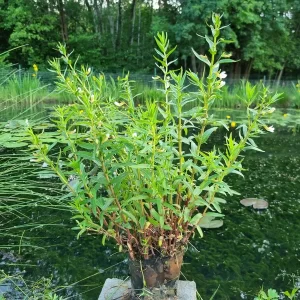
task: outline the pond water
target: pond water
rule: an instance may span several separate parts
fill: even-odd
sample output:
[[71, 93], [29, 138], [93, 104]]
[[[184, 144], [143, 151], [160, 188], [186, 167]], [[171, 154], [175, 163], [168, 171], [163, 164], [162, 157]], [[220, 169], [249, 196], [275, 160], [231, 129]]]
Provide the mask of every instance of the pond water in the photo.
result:
[[[300, 157], [300, 133], [293, 134], [286, 128], [279, 126], [273, 134], [268, 134], [257, 140], [258, 146], [266, 151], [264, 153], [248, 152], [244, 161], [245, 177], [233, 176], [227, 180], [241, 195], [227, 198], [228, 203], [223, 211], [225, 215], [224, 224], [222, 228], [205, 230], [203, 239], [195, 238], [186, 253], [182, 273], [185, 278], [196, 281], [198, 291], [204, 300], [208, 299], [219, 286], [215, 299], [253, 299], [262, 286], [266, 289], [274, 288], [280, 291], [290, 290], [295, 286], [300, 286]], [[78, 240], [72, 228], [74, 224], [69, 213], [51, 208], [37, 206], [28, 210], [25, 214], [34, 222], [47, 225], [37, 228], [22, 230], [23, 236], [22, 240], [13, 236], [3, 237], [0, 243], [0, 267], [8, 274], [21, 273], [28, 282], [35, 282], [44, 277], [50, 278], [58, 293], [70, 299], [97, 299], [106, 278], [116, 277], [125, 279], [128, 275], [126, 260], [126, 255], [122, 254], [112, 245], [101, 246], [101, 237], [85, 235]], [[260, 213], [251, 208], [242, 206], [238, 200], [249, 197], [262, 198], [269, 202], [269, 209]], [[26, 218], [16, 221], [6, 221], [5, 226], [13, 226], [28, 222]], [[213, 137], [214, 141], [219, 144], [226, 131], [222, 131]], [[21, 235], [16, 226], [9, 230], [11, 234]], [[1, 245], [14, 244], [12, 250]], [[12, 288], [3, 284], [0, 290]], [[18, 299], [16, 294], [9, 299]], [[42, 183], [48, 185], [47, 178]]]

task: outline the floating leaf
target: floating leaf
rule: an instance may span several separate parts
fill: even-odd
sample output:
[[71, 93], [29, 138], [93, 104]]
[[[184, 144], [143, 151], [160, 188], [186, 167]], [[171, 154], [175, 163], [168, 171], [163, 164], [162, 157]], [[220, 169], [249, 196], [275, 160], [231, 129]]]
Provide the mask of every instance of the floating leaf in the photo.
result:
[[268, 202], [262, 199], [252, 198], [245, 198], [240, 201], [241, 204], [247, 207], [249, 206], [253, 206], [254, 209], [267, 209], [268, 207]]
[[219, 227], [223, 226], [223, 220], [212, 220], [214, 221], [209, 221], [211, 222], [205, 224], [201, 224], [199, 225], [203, 228], [211, 229], [216, 228], [221, 228]]
[[199, 225], [201, 228], [205, 228], [209, 229], [214, 228], [218, 228], [222, 226], [223, 224], [223, 220], [214, 220], [214, 216], [211, 216], [206, 214], [204, 217], [202, 217], [199, 223]]
[[251, 206], [255, 203], [257, 199], [255, 198], [247, 198], [243, 199], [239, 202], [243, 205], [247, 207], [250, 206]]
[[259, 200], [258, 199], [254, 205], [253, 203], [253, 208], [256, 209], [267, 209], [268, 207], [268, 202], [264, 200], [260, 199]]

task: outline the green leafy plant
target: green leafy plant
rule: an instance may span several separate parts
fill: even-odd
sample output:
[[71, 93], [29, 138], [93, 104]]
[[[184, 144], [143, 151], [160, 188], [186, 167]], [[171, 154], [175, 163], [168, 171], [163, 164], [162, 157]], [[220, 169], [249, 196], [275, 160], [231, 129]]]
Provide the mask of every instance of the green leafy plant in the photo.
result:
[[[191, 71], [173, 70], [171, 56], [177, 47], [171, 48], [166, 33], [158, 33], [155, 39], [158, 47], [155, 58], [162, 75], [154, 78], [163, 85], [164, 100], [147, 100], [144, 106], [136, 106], [128, 74], [119, 81], [122, 91], [118, 100], [103, 96], [107, 84], [104, 75], [92, 76], [90, 68], [83, 66], [78, 71], [76, 61], [72, 62], [64, 46], [58, 45], [61, 57], [50, 62], [51, 67], [57, 75], [57, 84], [60, 89], [68, 92], [76, 97], [77, 101], [71, 105], [57, 107], [51, 118], [57, 129], [51, 131], [28, 127], [27, 131], [32, 144], [31, 148], [37, 162], [44, 162], [62, 182], [68, 194], [79, 232], [78, 237], [85, 232], [102, 234], [102, 244], [108, 238], [114, 239], [119, 246], [119, 251], [128, 251], [132, 260], [160, 255], [165, 256], [173, 256], [179, 251], [187, 247], [189, 241], [197, 232], [202, 238], [203, 234], [202, 228], [215, 228], [221, 226], [223, 215], [220, 207], [226, 203], [224, 198], [236, 193], [224, 180], [227, 175], [234, 173], [242, 176], [242, 153], [247, 150], [260, 150], [252, 139], [266, 132], [275, 130], [263, 121], [264, 116], [273, 112], [271, 105], [279, 98], [279, 94], [271, 95], [266, 87], [254, 96], [255, 90], [249, 86], [243, 99], [247, 107], [247, 122], [236, 128], [236, 134], [230, 133], [225, 137], [226, 150], [222, 151], [213, 146], [208, 150], [210, 136], [221, 126], [227, 127], [223, 121], [217, 122], [218, 126], [212, 127], [213, 120], [210, 111], [215, 102], [220, 100], [220, 92], [225, 83], [226, 74], [219, 69], [223, 64], [234, 62], [227, 53], [217, 51], [218, 46], [229, 41], [220, 38], [221, 24], [221, 17], [213, 13], [211, 29], [212, 37], [204, 36], [208, 44], [210, 56], [200, 55], [193, 50], [196, 57], [205, 64], [208, 71], [201, 76]], [[186, 92], [187, 81], [196, 88], [197, 92]], [[189, 110], [184, 110], [185, 106], [194, 102], [201, 103]]]
[[[259, 292], [258, 296], [253, 299], [256, 300], [275, 300], [279, 299], [279, 295], [275, 289], [268, 289], [267, 294], [262, 288]], [[284, 295], [288, 297], [288, 299], [295, 299], [297, 293], [299, 289], [298, 288], [294, 288], [291, 292], [287, 291], [283, 292]]]
[[54, 291], [52, 284], [51, 279], [46, 278], [42, 277], [39, 281], [31, 283], [27, 283], [21, 275], [9, 275], [5, 273], [1, 270], [0, 275], [0, 284], [4, 284], [10, 287], [7, 292], [0, 292], [0, 300], [13, 299], [36, 300], [40, 299], [47, 300], [63, 300], [64, 298], [57, 295]]
[[255, 297], [255, 300], [272, 300], [279, 299], [279, 296], [277, 292], [275, 291], [277, 290], [272, 289], [268, 289], [267, 293], [262, 290], [264, 289], [261, 289], [257, 297]]
[[292, 300], [293, 299], [295, 299], [297, 293], [299, 289], [300, 288], [293, 288], [291, 292], [287, 291], [286, 290], [283, 294], [288, 297], [288, 298]]

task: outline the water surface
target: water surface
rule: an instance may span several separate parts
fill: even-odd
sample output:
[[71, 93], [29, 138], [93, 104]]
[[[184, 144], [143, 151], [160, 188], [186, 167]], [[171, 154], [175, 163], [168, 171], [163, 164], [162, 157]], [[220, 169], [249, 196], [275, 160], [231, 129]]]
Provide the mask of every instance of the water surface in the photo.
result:
[[[285, 127], [277, 127], [275, 133], [265, 135], [257, 141], [258, 146], [266, 151], [264, 153], [247, 152], [244, 164], [246, 177], [232, 176], [227, 180], [241, 195], [227, 198], [228, 203], [224, 209], [225, 218], [223, 228], [206, 230], [203, 240], [197, 237], [193, 240], [185, 256], [185, 263], [182, 271], [187, 280], [195, 280], [199, 292], [205, 300], [209, 298], [219, 286], [219, 290], [215, 299], [252, 299], [262, 286], [266, 289], [271, 287], [281, 291], [291, 290], [294, 285], [300, 286], [300, 208], [300, 133], [293, 134]], [[112, 243], [102, 246], [100, 236], [83, 235], [78, 241], [75, 231], [71, 229], [75, 224], [71, 220], [68, 212], [36, 206], [29, 209], [25, 214], [31, 218], [31, 222], [49, 224], [40, 228], [26, 229], [20, 247], [20, 238], [10, 237], [3, 238], [0, 244], [14, 244], [13, 250], [0, 248], [0, 266], [8, 273], [21, 273], [28, 282], [36, 281], [43, 277], [51, 278], [54, 286], [61, 287], [59, 293], [72, 299], [97, 299], [106, 278], [110, 277], [127, 278], [126, 255], [119, 253]], [[239, 200], [248, 197], [263, 198], [269, 202], [269, 210], [260, 213], [250, 208], [241, 206]], [[6, 220], [5, 226], [12, 226], [28, 222], [27, 217], [20, 220]], [[213, 135], [214, 142], [220, 144], [225, 133], [222, 129], [219, 134]], [[12, 228], [9, 232], [21, 235], [19, 228]], [[50, 179], [43, 179], [43, 183], [46, 187]], [[53, 193], [49, 188], [48, 193]]]

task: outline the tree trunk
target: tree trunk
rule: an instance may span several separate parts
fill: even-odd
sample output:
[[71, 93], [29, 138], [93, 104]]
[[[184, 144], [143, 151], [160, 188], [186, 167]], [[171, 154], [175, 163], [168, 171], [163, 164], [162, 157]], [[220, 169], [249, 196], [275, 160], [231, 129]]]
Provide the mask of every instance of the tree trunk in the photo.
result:
[[[99, 6], [98, 4], [98, 0], [94, 0], [93, 7], [93, 15], [95, 27], [95, 31], [97, 35], [99, 40], [101, 40], [102, 32], [101, 33], [102, 24], [101, 26], [102, 21], [101, 14], [102, 1], [100, 0]], [[100, 9], [99, 7], [100, 4]]]
[[92, 13], [91, 7], [89, 1], [90, 0], [85, 0], [84, 2], [89, 12]]
[[135, 19], [136, 4], [136, 0], [133, 0], [131, 10], [131, 14], [130, 16], [132, 21], [131, 32], [130, 41], [130, 45], [133, 45], [134, 35]]
[[158, 0], [158, 9], [161, 10], [162, 6], [162, 0]]
[[122, 23], [122, 0], [118, 0], [118, 9], [117, 26], [117, 30], [116, 45], [116, 49], [119, 49], [121, 44], [121, 39]]
[[196, 58], [193, 52], [191, 54], [191, 63], [192, 71], [195, 73], [197, 73]]
[[241, 76], [241, 63], [240, 59], [241, 55], [240, 54], [240, 50], [237, 50], [236, 57], [237, 61], [238, 60], [234, 65], [234, 78], [235, 80], [239, 80]]
[[140, 46], [140, 42], [141, 30], [141, 3], [139, 3], [139, 14], [138, 29], [138, 34], [137, 41], [138, 47]]
[[68, 33], [66, 17], [64, 6], [64, 4], [63, 0], [58, 0], [58, 9], [60, 17], [61, 27], [61, 33], [63, 42], [66, 43], [68, 40]]
[[106, 0], [107, 5], [108, 17], [109, 24], [111, 37], [112, 41], [113, 48], [115, 51], [116, 46], [115, 41], [115, 36], [114, 38], [115, 32], [115, 30], [112, 11], [111, 9], [110, 0]]
[[282, 76], [285, 66], [285, 63], [284, 63], [281, 69], [277, 78], [276, 86], [278, 87], [280, 83]]
[[255, 59], [251, 58], [247, 65], [247, 67], [244, 75], [244, 79], [248, 80], [249, 78], [252, 67], [254, 60]]

